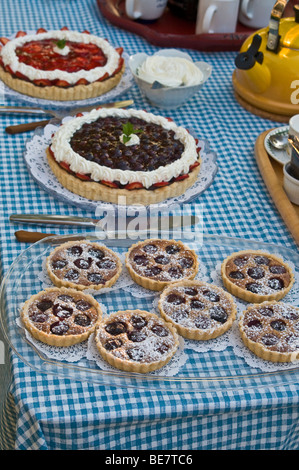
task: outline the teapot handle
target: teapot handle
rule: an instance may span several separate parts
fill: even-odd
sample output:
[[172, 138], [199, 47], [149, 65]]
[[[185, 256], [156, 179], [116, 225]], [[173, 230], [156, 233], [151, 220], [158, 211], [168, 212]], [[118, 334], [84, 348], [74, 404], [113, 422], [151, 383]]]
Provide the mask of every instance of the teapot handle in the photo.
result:
[[254, 13], [250, 12], [250, 4], [252, 0], [243, 0], [241, 6], [241, 11], [247, 19], [252, 20], [253, 18], [253, 14]]
[[273, 52], [277, 52], [278, 47], [280, 39], [279, 32], [280, 21], [283, 15], [285, 9], [289, 1], [290, 0], [277, 0], [272, 10], [271, 15], [269, 26], [269, 31], [267, 45], [267, 49]]
[[139, 11], [138, 10], [138, 2], [137, 2], [134, 0], [126, 0], [126, 14], [132, 19], [136, 19], [140, 18], [142, 13]]

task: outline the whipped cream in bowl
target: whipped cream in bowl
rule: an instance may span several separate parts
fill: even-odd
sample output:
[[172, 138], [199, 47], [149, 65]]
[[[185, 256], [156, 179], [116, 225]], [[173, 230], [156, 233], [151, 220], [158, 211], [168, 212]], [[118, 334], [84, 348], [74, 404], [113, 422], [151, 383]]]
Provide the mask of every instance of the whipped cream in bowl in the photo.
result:
[[129, 64], [132, 74], [142, 93], [152, 104], [158, 107], [169, 108], [175, 108], [185, 103], [199, 91], [210, 76], [213, 68], [206, 62], [193, 62], [191, 57], [187, 54], [175, 49], [164, 49], [151, 56], [144, 53], [136, 54], [130, 57]]

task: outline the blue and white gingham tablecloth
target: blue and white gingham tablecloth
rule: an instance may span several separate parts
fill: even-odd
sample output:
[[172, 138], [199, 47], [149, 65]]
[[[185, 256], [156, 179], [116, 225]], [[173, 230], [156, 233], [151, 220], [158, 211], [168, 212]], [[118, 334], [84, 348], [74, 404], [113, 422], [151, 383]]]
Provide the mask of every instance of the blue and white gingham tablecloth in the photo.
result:
[[[0, 440], [2, 448], [29, 449], [53, 449], [192, 450], [299, 449], [298, 402], [299, 381], [296, 375], [292, 384], [235, 390], [218, 389], [213, 392], [182, 393], [113, 387], [65, 379], [36, 372], [11, 352], [5, 365], [11, 373], [11, 382], [1, 417]], [[208, 233], [263, 241], [298, 249], [270, 198], [259, 172], [254, 156], [254, 143], [260, 132], [279, 124], [256, 117], [240, 107], [234, 98], [231, 79], [236, 52], [202, 53], [190, 50], [193, 60], [205, 60], [213, 66], [212, 77], [198, 95], [181, 108], [167, 112], [178, 124], [195, 129], [197, 133], [207, 139], [218, 155], [219, 172], [213, 184], [199, 199], [204, 208], [204, 231]], [[12, 136], [5, 133], [5, 126], [27, 121], [20, 116], [2, 115], [0, 121], [1, 192], [0, 249], [2, 275], [5, 274], [13, 261], [26, 246], [15, 241], [14, 230], [29, 227], [9, 224], [10, 213], [51, 213], [93, 216], [75, 207], [59, 202], [40, 189], [27, 172], [22, 155], [28, 134]], [[88, 30], [94, 34], [108, 38], [114, 46], [123, 46], [128, 55], [140, 52], [153, 53], [158, 49], [142, 38], [113, 26], [100, 15], [96, 0], [14, 0], [13, 4], [5, 0], [0, 0], [0, 36], [9, 36], [20, 30], [34, 30], [39, 27], [58, 29], [65, 25], [74, 30]], [[151, 107], [134, 85], [122, 98], [134, 99], [136, 108], [146, 109], [159, 115], [161, 111]], [[13, 104], [4, 97], [3, 104]]]

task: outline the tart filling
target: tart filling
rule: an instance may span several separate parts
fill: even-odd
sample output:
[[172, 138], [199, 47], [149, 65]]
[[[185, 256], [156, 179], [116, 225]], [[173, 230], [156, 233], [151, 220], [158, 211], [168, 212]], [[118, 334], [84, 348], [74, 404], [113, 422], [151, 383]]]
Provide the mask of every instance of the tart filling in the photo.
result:
[[[72, 174], [86, 181], [101, 183], [112, 188], [134, 190], [139, 189], [157, 189], [172, 183], [188, 179], [192, 171], [199, 170], [200, 160], [197, 142], [186, 129], [177, 125], [171, 120], [141, 110], [109, 109], [102, 108], [94, 110], [87, 114], [79, 116], [63, 124], [53, 136], [49, 151], [56, 162]], [[124, 134], [124, 128], [129, 125], [132, 131], [129, 135]]]
[[271, 301], [265, 302], [259, 305], [253, 305], [249, 306], [240, 319], [239, 326], [242, 339], [245, 345], [256, 355], [266, 360], [274, 362], [290, 362], [299, 359], [299, 308], [282, 302]]
[[181, 242], [182, 241], [154, 239], [149, 239], [130, 246], [126, 256], [126, 266], [131, 276], [136, 283], [148, 289], [159, 291], [170, 284], [179, 280], [188, 279], [193, 279], [198, 271], [198, 261], [196, 253]]
[[127, 310], [114, 313], [100, 323], [96, 331], [95, 340], [99, 351], [102, 356], [108, 363], [117, 368], [122, 370], [136, 372], [149, 372], [163, 367], [172, 357], [175, 353], [178, 347], [178, 337], [175, 328], [156, 315], [143, 310]]
[[102, 315], [100, 307], [93, 297], [73, 289], [57, 288], [50, 288], [33, 295], [30, 299], [26, 301], [21, 311], [21, 318], [27, 330], [31, 333], [33, 337], [47, 344], [55, 346], [70, 346], [86, 340], [93, 331], [100, 320]]
[[36, 34], [27, 34], [21, 31], [11, 40], [0, 38], [3, 45], [0, 54], [1, 58], [0, 62], [4, 70], [16, 78], [34, 83], [37, 86], [43, 87], [52, 85], [64, 88], [82, 84], [86, 85], [101, 80], [105, 80], [119, 72], [123, 65], [123, 59], [121, 58], [122, 48], [116, 49], [109, 44], [107, 40], [98, 37], [85, 32], [69, 31], [66, 27], [61, 30], [47, 31], [39, 29]]
[[53, 283], [57, 286], [71, 287], [79, 290], [90, 289], [98, 290], [104, 288], [111, 287], [117, 280], [121, 274], [122, 266], [121, 262], [118, 257], [113, 251], [102, 245], [95, 242], [83, 241], [74, 241], [64, 243], [55, 249], [47, 258], [46, 265], [48, 274]]
[[215, 338], [226, 332], [232, 325], [236, 317], [237, 309], [232, 296], [219, 287], [203, 282], [193, 280], [178, 282], [167, 287], [161, 295], [158, 306], [161, 314], [165, 320], [171, 322], [175, 327], [179, 334], [189, 339], [198, 340], [206, 340]]
[[290, 267], [279, 257], [259, 251], [244, 250], [231, 255], [222, 263], [221, 272], [223, 282], [225, 287], [234, 295], [250, 302], [262, 302], [268, 300], [278, 300], [285, 296], [291, 288], [294, 282], [294, 276]]

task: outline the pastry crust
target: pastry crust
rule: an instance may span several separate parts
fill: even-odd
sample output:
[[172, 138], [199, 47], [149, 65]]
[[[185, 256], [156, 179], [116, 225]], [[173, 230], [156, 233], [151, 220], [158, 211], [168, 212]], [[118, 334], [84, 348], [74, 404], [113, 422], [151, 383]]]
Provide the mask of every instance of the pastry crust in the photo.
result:
[[144, 205], [156, 204], [170, 198], [179, 196], [195, 183], [198, 177], [200, 165], [193, 170], [186, 179], [172, 183], [173, 184], [152, 190], [140, 189], [132, 190], [112, 188], [100, 183], [89, 181], [83, 181], [79, 178], [74, 176], [64, 169], [56, 162], [47, 147], [46, 152], [47, 158], [51, 169], [58, 180], [66, 189], [87, 199], [92, 200], [115, 203], [116, 205], [119, 201], [119, 198], [125, 198], [127, 205], [139, 204]]
[[[98, 243], [85, 240], [81, 241], [75, 241], [67, 242], [59, 246], [53, 250], [47, 258], [46, 263], [46, 268], [49, 276], [54, 285], [58, 287], [64, 287], [71, 288], [82, 291], [86, 289], [98, 290], [111, 287], [115, 284], [119, 277], [122, 271], [122, 264], [120, 260], [116, 254], [110, 249]], [[98, 249], [105, 252], [116, 264], [115, 273], [112, 277], [107, 279], [105, 283], [97, 284], [93, 284], [92, 282], [78, 283], [73, 282], [64, 278], [58, 276], [52, 266], [52, 262], [59, 252], [64, 251], [66, 252], [69, 248], [80, 245], [87, 246], [91, 248]]]
[[298, 329], [295, 328], [298, 323], [299, 315], [299, 308], [281, 302], [271, 301], [267, 301], [260, 304], [250, 305], [243, 313], [239, 322], [239, 328], [241, 337], [246, 347], [250, 350], [257, 356], [265, 360], [273, 362], [292, 362], [299, 359], [299, 342]]
[[140, 274], [134, 269], [132, 265], [132, 261], [130, 258], [132, 252], [136, 249], [148, 244], [156, 243], [160, 243], [160, 242], [178, 246], [183, 252], [193, 259], [193, 263], [192, 267], [188, 270], [188, 274], [184, 275], [184, 279], [192, 279], [196, 276], [199, 266], [199, 262], [195, 251], [188, 248], [185, 244], [180, 241], [176, 240], [147, 239], [137, 243], [131, 246], [126, 255], [126, 260], [125, 264], [128, 271], [134, 282], [143, 287], [150, 290], [158, 291], [162, 290], [170, 284], [177, 282], [177, 279], [166, 281], [159, 280], [150, 278]]
[[[290, 267], [280, 257], [258, 250], [243, 250], [232, 254], [223, 261], [221, 267], [221, 275], [224, 286], [231, 294], [248, 302], [253, 303], [260, 303], [265, 301], [278, 300], [282, 299], [290, 290], [294, 283], [294, 275]], [[234, 279], [235, 283], [228, 277], [227, 266], [236, 258], [247, 256], [247, 255], [251, 257], [264, 257], [270, 260], [270, 264], [273, 263], [284, 267], [286, 272], [283, 274], [277, 274], [273, 273], [270, 277], [267, 267], [265, 264], [263, 269], [267, 272], [267, 279], [272, 276], [273, 279], [278, 276], [285, 279], [287, 283], [285, 287], [278, 290], [270, 289], [265, 290], [260, 293], [251, 292], [244, 287], [247, 277], [240, 280]], [[255, 283], [259, 283], [259, 280], [254, 278], [250, 280]], [[236, 271], [239, 271], [236, 266]]]
[[65, 88], [56, 86], [37, 86], [28, 81], [13, 77], [10, 73], [5, 71], [1, 66], [0, 68], [0, 79], [12, 89], [23, 94], [38, 98], [50, 100], [65, 101], [82, 100], [95, 97], [100, 96], [106, 93], [117, 86], [121, 79], [125, 69], [125, 65], [123, 65], [121, 71], [103, 81], [99, 81], [93, 82], [87, 85], [76, 85]]
[[[85, 341], [94, 330], [100, 321], [102, 316], [102, 311], [97, 301], [90, 295], [71, 289], [61, 288], [59, 289], [55, 287], [53, 288], [49, 288], [34, 295], [26, 301], [21, 311], [21, 318], [25, 327], [35, 339], [52, 346], [65, 347], [70, 346]], [[49, 313], [49, 317], [47, 321], [45, 321], [46, 331], [35, 326], [40, 324], [39, 322], [35, 324], [30, 318], [30, 308], [39, 300], [45, 298], [50, 298], [53, 300], [59, 296], [70, 296], [77, 301], [81, 301], [88, 302], [92, 308], [93, 319], [91, 323], [88, 327], [82, 327], [80, 332], [73, 334], [66, 334], [62, 335], [54, 334], [50, 331], [50, 323], [53, 323], [59, 319], [51, 312]], [[84, 311], [84, 314], [91, 311], [90, 309]], [[75, 311], [74, 303], [72, 306], [74, 311]], [[80, 310], [77, 310], [77, 314], [80, 314]], [[74, 322], [73, 315], [72, 317], [72, 323]]]
[[[162, 316], [167, 322], [171, 322], [174, 326], [179, 334], [185, 338], [193, 340], [202, 341], [209, 340], [220, 336], [230, 329], [236, 317], [237, 311], [236, 305], [232, 296], [219, 287], [208, 283], [195, 280], [188, 280], [175, 283], [167, 287], [161, 294], [158, 305], [159, 310]], [[209, 313], [209, 309], [215, 309], [215, 307], [225, 308], [227, 318], [223, 323], [215, 320], [211, 320]], [[177, 295], [186, 302], [177, 306], [170, 306], [169, 313], [167, 309], [167, 300], [170, 295]], [[196, 326], [194, 321], [199, 313], [204, 322], [208, 321], [210, 323], [209, 327], [201, 328]], [[196, 314], [192, 315], [192, 300], [198, 301], [202, 304], [200, 310], [195, 310]], [[207, 296], [202, 293], [207, 291], [214, 295], [214, 301], [209, 300]], [[198, 293], [193, 296], [186, 294], [186, 290], [190, 292], [196, 290]], [[180, 310], [184, 311], [184, 316], [180, 317]], [[219, 296], [219, 301], [215, 302], [216, 295]], [[169, 314], [173, 313], [174, 317]]]
[[[166, 322], [155, 314], [138, 309], [132, 310], [120, 311], [113, 313], [101, 321], [97, 328], [95, 336], [95, 341], [102, 358], [115, 368], [128, 372], [147, 373], [159, 369], [168, 363], [175, 353], [179, 345], [179, 340], [176, 330], [171, 324]], [[167, 340], [168, 350], [159, 354], [153, 350], [154, 359], [152, 361], [148, 359], [138, 361], [129, 358], [126, 351], [137, 346], [143, 348], [142, 343], [146, 341], [137, 342], [133, 342], [129, 340], [125, 332], [116, 336], [111, 336], [106, 332], [105, 327], [109, 323], [116, 321], [124, 321], [128, 322], [131, 317], [136, 315], [141, 316], [146, 319], [148, 325], [157, 324], [168, 330], [168, 335], [163, 337], [159, 337], [152, 334], [151, 338], [155, 343], [157, 347], [162, 346]], [[116, 354], [112, 351], [108, 351], [103, 345], [108, 339], [120, 339], [123, 343], [119, 350], [116, 348]], [[151, 354], [150, 349], [146, 353]]]

